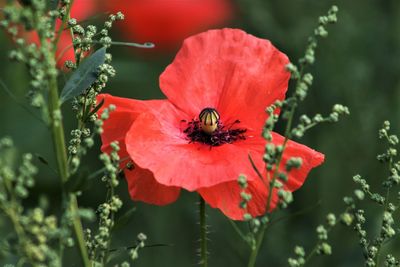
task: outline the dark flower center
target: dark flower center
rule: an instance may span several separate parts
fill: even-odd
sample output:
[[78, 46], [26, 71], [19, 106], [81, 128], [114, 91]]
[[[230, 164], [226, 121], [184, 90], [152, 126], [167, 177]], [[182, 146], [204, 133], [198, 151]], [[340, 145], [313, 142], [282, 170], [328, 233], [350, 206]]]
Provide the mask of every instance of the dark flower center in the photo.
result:
[[246, 139], [245, 135], [246, 129], [242, 128], [232, 128], [241, 122], [238, 120], [229, 125], [223, 125], [220, 120], [220, 116], [218, 112], [213, 108], [206, 108], [201, 111], [199, 115], [199, 119], [194, 119], [188, 122], [186, 120], [182, 120], [182, 122], [186, 122], [187, 126], [183, 132], [187, 135], [190, 143], [198, 142], [212, 146], [219, 146], [225, 144], [229, 144], [234, 142], [238, 140], [242, 140]]

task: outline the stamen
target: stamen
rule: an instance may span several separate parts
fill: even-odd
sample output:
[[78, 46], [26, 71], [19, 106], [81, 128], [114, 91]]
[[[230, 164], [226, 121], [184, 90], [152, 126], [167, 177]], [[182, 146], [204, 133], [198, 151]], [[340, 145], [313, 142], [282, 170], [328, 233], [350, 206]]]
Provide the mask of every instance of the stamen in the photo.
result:
[[[245, 133], [247, 129], [239, 128], [235, 129], [231, 129], [233, 125], [228, 126], [230, 127], [225, 127], [221, 122], [217, 123], [216, 129], [211, 133], [206, 133], [202, 127], [203, 123], [198, 120], [193, 120], [188, 123], [188, 127], [183, 131], [187, 136], [190, 144], [196, 142], [206, 144], [212, 146], [219, 146], [225, 144], [230, 144], [236, 141], [246, 139]], [[236, 121], [232, 124], [240, 123]]]

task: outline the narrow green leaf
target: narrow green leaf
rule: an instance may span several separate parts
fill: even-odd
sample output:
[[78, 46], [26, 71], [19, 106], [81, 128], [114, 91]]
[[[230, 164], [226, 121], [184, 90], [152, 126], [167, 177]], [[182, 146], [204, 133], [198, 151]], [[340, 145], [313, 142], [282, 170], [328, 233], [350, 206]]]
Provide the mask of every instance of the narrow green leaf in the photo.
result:
[[[128, 250], [133, 249], [137, 247], [137, 244], [136, 244], [132, 246], [122, 247], [114, 248], [107, 250], [110, 252], [114, 252], [124, 250]], [[146, 245], [142, 248], [146, 248], [161, 247], [172, 247], [175, 245], [173, 244], [165, 244], [162, 243], [158, 244], [154, 244]]]
[[10, 88], [6, 85], [4, 81], [0, 78], [0, 86], [11, 99], [13, 101], [19, 106], [23, 109], [30, 115], [32, 116], [39, 121], [44, 124], [47, 125], [47, 124], [43, 119], [38, 116], [29, 108], [22, 103], [18, 101], [17, 97], [13, 94]]
[[248, 154], [248, 157], [253, 169], [254, 169], [254, 170], [259, 178], [263, 181], [264, 181], [263, 177], [261, 173], [258, 169], [253, 160], [250, 154]]
[[90, 171], [84, 170], [82, 172], [76, 173], [69, 178], [64, 184], [64, 189], [68, 192], [75, 193], [73, 192], [81, 191], [85, 190], [89, 185], [89, 182], [87, 178], [89, 176], [89, 172]]
[[97, 71], [98, 67], [104, 63], [105, 61], [106, 48], [103, 47], [94, 53], [81, 63], [77, 69], [73, 73], [65, 85], [61, 93], [61, 98], [60, 96], [61, 104], [68, 100], [81, 94], [93, 84], [97, 78]]
[[126, 225], [129, 221], [136, 210], [136, 207], [133, 207], [128, 210], [122, 215], [118, 218], [117, 218], [113, 228], [113, 230], [119, 229]]
[[85, 116], [84, 121], [86, 122], [90, 117], [91, 116], [97, 112], [103, 105], [105, 100], [104, 101], [104, 97], [97, 106], [93, 109]]

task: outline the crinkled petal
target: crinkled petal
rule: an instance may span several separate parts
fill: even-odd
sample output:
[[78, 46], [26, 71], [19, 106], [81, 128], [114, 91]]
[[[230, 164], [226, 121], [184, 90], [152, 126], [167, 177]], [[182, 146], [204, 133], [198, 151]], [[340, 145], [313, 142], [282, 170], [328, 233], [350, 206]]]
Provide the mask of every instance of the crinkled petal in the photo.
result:
[[[133, 192], [139, 192], [137, 188], [156, 183], [151, 173], [136, 166], [134, 170], [131, 171], [126, 169], [126, 163], [132, 161], [129, 156], [126, 150], [125, 140], [125, 136], [131, 126], [139, 114], [158, 107], [161, 103], [166, 102], [166, 100], [162, 100], [140, 101], [131, 99], [112, 96], [108, 94], [101, 94], [97, 96], [97, 102], [104, 101], [103, 105], [97, 113], [100, 117], [105, 108], [108, 108], [111, 104], [115, 105], [116, 109], [110, 113], [110, 115], [108, 119], [104, 121], [103, 129], [103, 133], [101, 134], [102, 144], [101, 150], [107, 153], [111, 152], [110, 142], [118, 141], [120, 146], [119, 155], [121, 159], [120, 168], [124, 169], [128, 183], [133, 190], [130, 190], [132, 198], [134, 198]], [[135, 180], [137, 182], [140, 176], [145, 180], [135, 187], [129, 179]], [[160, 185], [159, 188], [164, 187]]]
[[265, 121], [265, 108], [279, 99], [283, 99], [286, 91], [290, 74], [285, 68], [289, 61], [286, 55], [279, 51], [267, 40], [257, 38], [238, 29], [224, 29], [220, 30], [212, 30], [187, 38], [174, 60], [160, 76], [160, 88], [172, 103], [193, 117], [197, 116], [204, 107], [215, 107], [221, 115], [221, 119], [225, 124], [239, 119], [246, 126], [255, 129], [260, 129]]
[[199, 189], [198, 192], [211, 207], [220, 209], [223, 214], [233, 220], [243, 220], [243, 216], [246, 212], [255, 217], [261, 215], [265, 212], [268, 192], [267, 188], [261, 179], [259, 178], [249, 182], [246, 192], [252, 194], [252, 198], [249, 203], [248, 201], [247, 212], [239, 206], [242, 200], [240, 194], [242, 191], [237, 181], [233, 181], [219, 184], [212, 187]]
[[179, 196], [180, 192], [180, 188], [171, 186], [166, 186], [159, 183], [155, 180], [153, 175], [150, 171], [142, 169], [137, 166], [136, 165], [132, 171], [127, 169], [124, 171], [128, 186], [130, 195], [132, 200], [141, 201], [149, 204], [160, 205], [166, 205], [176, 201]]
[[199, 188], [212, 186], [229, 181], [236, 181], [239, 174], [243, 173], [249, 176], [249, 180], [253, 179], [252, 173], [254, 173], [247, 155], [251, 154], [258, 165], [262, 164], [262, 155], [265, 141], [260, 137], [249, 132], [246, 140], [242, 140], [220, 146], [212, 147], [208, 145], [197, 143], [190, 143], [183, 131], [187, 126], [187, 122], [182, 122], [180, 118], [185, 115], [173, 106], [164, 105], [159, 107], [157, 114], [147, 113], [140, 115], [130, 129], [126, 137], [127, 151], [134, 162], [142, 168], [150, 170], [154, 175], [155, 179], [160, 183], [169, 186], [178, 186], [193, 192]]
[[[242, 190], [236, 181], [223, 183], [207, 188], [200, 188], [198, 191], [205, 200], [211, 207], [220, 209], [226, 216], [234, 220], [243, 220], [243, 215], [246, 211], [239, 207], [241, 200], [240, 194]], [[319, 165], [324, 161], [324, 155], [308, 147], [289, 140], [287, 143], [279, 170], [284, 171], [285, 165], [288, 159], [292, 157], [300, 157], [303, 163], [300, 169], [293, 169], [288, 176], [288, 180], [284, 185], [284, 189], [292, 192], [298, 189], [304, 182], [310, 170]], [[254, 217], [264, 214], [266, 209], [268, 196], [268, 181], [264, 182], [257, 177], [248, 182], [248, 187], [245, 192], [252, 194], [252, 198], [248, 204], [247, 212]], [[270, 206], [270, 212], [276, 207], [279, 199], [277, 194], [278, 190], [274, 188]], [[282, 145], [285, 138], [273, 132], [273, 143], [276, 145]], [[265, 168], [258, 164], [257, 167], [265, 178]], [[269, 176], [272, 177], [272, 172]]]
[[112, 96], [108, 94], [101, 94], [97, 96], [97, 104], [104, 100], [103, 105], [97, 113], [100, 117], [105, 108], [108, 108], [111, 104], [115, 105], [116, 109], [110, 113], [110, 115], [108, 119], [104, 121], [103, 129], [103, 133], [101, 134], [102, 144], [101, 150], [106, 152], [110, 151], [110, 143], [114, 141], [118, 141], [121, 147], [120, 156], [122, 158], [127, 157], [125, 146], [125, 136], [135, 119], [142, 113], [155, 108], [167, 100], [154, 100], [142, 101], [131, 99]]
[[124, 98], [116, 97], [106, 94], [102, 94], [97, 97], [98, 103], [104, 99], [104, 103], [102, 107], [98, 112], [100, 117], [102, 112], [112, 104], [116, 106], [116, 109], [110, 113], [110, 117], [104, 121], [103, 130], [101, 136], [103, 144], [101, 150], [108, 153], [111, 151], [110, 143], [118, 140], [120, 148], [119, 155], [121, 159], [120, 168], [124, 169], [125, 176], [128, 184], [130, 194], [132, 199], [145, 202], [150, 204], [161, 205], [165, 205], [175, 201], [178, 197], [180, 192], [180, 188], [166, 186], [158, 183], [154, 178], [153, 174], [148, 170], [143, 169], [133, 164], [134, 169], [130, 170], [126, 168], [126, 163], [130, 162], [131, 160], [126, 150], [125, 139], [125, 135], [135, 120], [140, 114], [149, 110], [157, 109], [158, 106], [167, 101], [163, 100], [140, 101]]
[[[303, 185], [311, 169], [320, 165], [324, 162], [324, 155], [321, 153], [306, 146], [290, 140], [288, 140], [281, 162], [280, 169], [282, 172], [285, 171], [286, 161], [293, 157], [300, 157], [302, 160], [302, 166], [298, 169], [293, 169], [290, 171], [288, 181], [285, 183], [284, 188], [292, 192], [296, 190]], [[273, 138], [272, 142], [277, 145], [282, 143], [283, 145], [284, 137], [278, 134], [273, 132], [272, 134]]]

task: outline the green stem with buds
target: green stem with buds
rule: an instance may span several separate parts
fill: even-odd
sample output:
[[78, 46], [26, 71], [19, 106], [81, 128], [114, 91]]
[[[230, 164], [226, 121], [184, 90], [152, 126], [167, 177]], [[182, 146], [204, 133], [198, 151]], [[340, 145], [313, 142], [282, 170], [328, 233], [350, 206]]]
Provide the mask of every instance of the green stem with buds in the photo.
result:
[[[48, 106], [50, 115], [52, 136], [58, 165], [58, 170], [63, 184], [67, 181], [69, 177], [68, 158], [67, 154], [63, 123], [62, 120], [61, 103], [59, 97], [57, 79], [57, 75], [51, 75], [49, 83], [49, 102]], [[75, 195], [71, 194], [69, 197], [68, 208], [72, 216], [73, 226], [77, 241], [83, 265], [86, 267], [92, 266], [89, 259], [84, 237], [82, 224], [79, 215], [79, 209], [77, 200]], [[49, 63], [54, 62], [54, 60], [58, 42], [64, 25], [69, 18], [70, 10], [74, 1], [72, 0], [67, 7], [67, 13], [63, 20], [54, 43], [54, 49], [51, 54], [47, 55], [47, 60]], [[47, 45], [46, 41], [41, 35], [41, 45]]]
[[[65, 137], [63, 123], [62, 119], [61, 104], [58, 91], [57, 75], [52, 73], [49, 78], [49, 94], [48, 107], [50, 118], [50, 125], [54, 146], [59, 174], [63, 185], [68, 180], [69, 176], [68, 159], [67, 155]], [[90, 267], [91, 265], [85, 243], [82, 224], [79, 215], [79, 209], [76, 196], [72, 194], [69, 196], [68, 207], [69, 211], [72, 215], [73, 226], [82, 260], [83, 265], [86, 267]], [[45, 49], [45, 51], [50, 51], [45, 55], [45, 59], [50, 67], [55, 69], [55, 49]], [[43, 34], [39, 31], [41, 45], [50, 48], [49, 44]], [[55, 43], [57, 43], [57, 39]]]
[[[58, 167], [59, 174], [61, 178], [62, 183], [65, 183], [68, 179], [68, 159], [66, 149], [66, 145], [63, 125], [62, 121], [59, 96], [58, 93], [58, 89], [56, 77], [55, 76], [50, 79], [49, 98], [49, 110], [51, 121], [51, 125], [50, 125], [52, 134]], [[69, 204], [68, 208], [72, 215], [73, 225], [81, 256], [84, 266], [87, 267], [91, 266], [86, 247], [84, 239], [82, 223], [81, 222], [78, 211], [79, 210], [77, 200], [75, 195], [71, 195], [69, 200]]]
[[[285, 138], [282, 146], [283, 148], [281, 153], [276, 164], [276, 168], [274, 172], [273, 176], [270, 182], [269, 183], [269, 189], [267, 202], [266, 209], [267, 213], [270, 208], [272, 199], [273, 187], [278, 176], [278, 167], [279, 167], [282, 160], [284, 151], [287, 143], [291, 128], [295, 110], [295, 106], [292, 106], [285, 131]], [[254, 267], [256, 262], [257, 256], [264, 239], [265, 233], [269, 225], [268, 223], [264, 223], [257, 236], [255, 246], [253, 246], [251, 252], [248, 264], [247, 266], [250, 267]]]

